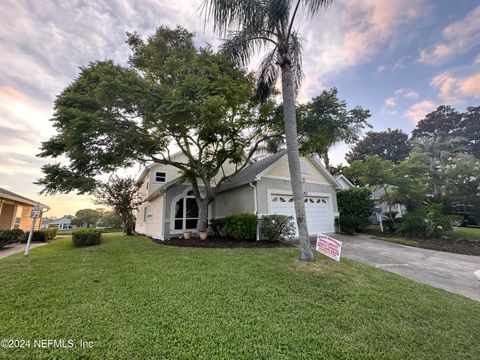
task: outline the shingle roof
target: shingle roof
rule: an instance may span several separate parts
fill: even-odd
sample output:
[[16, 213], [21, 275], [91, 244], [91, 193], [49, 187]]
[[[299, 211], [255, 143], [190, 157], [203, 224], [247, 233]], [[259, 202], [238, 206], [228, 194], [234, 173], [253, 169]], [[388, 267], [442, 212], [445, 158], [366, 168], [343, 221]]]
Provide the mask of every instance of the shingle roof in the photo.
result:
[[[0, 188], [0, 197], [2, 197], [19, 202], [31, 205], [35, 205], [37, 201], [32, 200], [20, 195], [3, 188]], [[40, 205], [45, 208], [49, 208], [48, 206], [41, 204]]]
[[286, 154], [286, 149], [283, 149], [278, 152], [272, 155], [253, 163], [245, 168], [244, 169], [221, 185], [219, 189], [221, 191], [252, 182], [256, 179], [259, 174], [260, 174], [275, 163]]

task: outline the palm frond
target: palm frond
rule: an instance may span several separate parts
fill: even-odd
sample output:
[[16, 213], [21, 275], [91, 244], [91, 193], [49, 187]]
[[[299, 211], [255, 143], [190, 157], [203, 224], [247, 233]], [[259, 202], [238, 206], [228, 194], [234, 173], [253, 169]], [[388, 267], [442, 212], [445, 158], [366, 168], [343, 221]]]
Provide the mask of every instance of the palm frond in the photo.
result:
[[321, 7], [327, 7], [334, 1], [332, 0], [303, 0], [304, 7], [307, 9], [308, 14], [312, 16], [316, 14]]
[[265, 13], [265, 1], [259, 0], [205, 0], [201, 6], [202, 11], [205, 15], [206, 19], [212, 19], [214, 22], [214, 31], [225, 35], [229, 29], [248, 28], [257, 28], [262, 27]]
[[249, 28], [245, 28], [245, 29], [231, 33], [227, 40], [223, 43], [220, 50], [224, 53], [231, 59], [244, 66], [248, 64], [252, 55], [256, 52], [270, 45], [276, 45], [275, 41], [262, 31], [253, 30]]
[[291, 57], [291, 62], [292, 70], [294, 77], [294, 89], [296, 94], [297, 94], [302, 82], [304, 74], [302, 68], [302, 49], [301, 38], [298, 32], [294, 31], [290, 34], [289, 45], [289, 49]]
[[262, 101], [265, 101], [270, 95], [275, 87], [278, 78], [279, 72], [279, 67], [276, 62], [277, 58], [277, 49], [276, 47], [266, 55], [262, 60], [260, 64], [258, 73], [257, 78], [257, 90], [256, 90], [258, 98]]

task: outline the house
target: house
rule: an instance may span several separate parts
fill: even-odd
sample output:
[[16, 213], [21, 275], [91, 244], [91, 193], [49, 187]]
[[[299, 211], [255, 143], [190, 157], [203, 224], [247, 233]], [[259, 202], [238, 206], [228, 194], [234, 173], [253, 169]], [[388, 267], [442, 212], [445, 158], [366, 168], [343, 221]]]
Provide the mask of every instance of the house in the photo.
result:
[[[30, 231], [32, 220], [30, 216], [32, 209], [36, 205], [36, 201], [32, 200], [3, 188], [0, 188], [0, 229], [20, 229], [24, 231]], [[36, 220], [35, 229], [40, 230], [41, 218]], [[46, 210], [51, 209], [47, 206], [40, 203], [41, 210]]]
[[[295, 215], [287, 155], [287, 151], [283, 150], [250, 164], [228, 181], [220, 185], [219, 191], [213, 203], [209, 205], [209, 219], [237, 213], [252, 213], [260, 216], [270, 214]], [[195, 231], [198, 215], [198, 207], [190, 184], [182, 182], [177, 168], [169, 165], [153, 164], [144, 169], [138, 179], [140, 193], [144, 200], [137, 212], [136, 232], [158, 239], [163, 239], [180, 235], [187, 230]], [[334, 232], [335, 219], [338, 215], [336, 191], [339, 185], [316, 157], [301, 157], [308, 227], [311, 234]], [[233, 165], [226, 165], [223, 170], [228, 175], [234, 172]], [[186, 161], [184, 154], [176, 154], [177, 161]]]
[[71, 222], [75, 217], [71, 215], [64, 215], [64, 216], [56, 220], [49, 222], [47, 227], [56, 227], [60, 230], [64, 230], [75, 229], [79, 227], [76, 225], [71, 224]]
[[376, 225], [380, 224], [380, 216], [386, 218], [384, 214], [391, 211], [396, 213], [395, 218], [401, 218], [406, 212], [406, 208], [403, 204], [395, 203], [390, 207], [389, 203], [386, 200], [385, 196], [386, 196], [384, 188], [379, 188], [372, 192], [372, 197], [374, 201], [375, 207], [374, 213], [369, 218], [370, 223]]
[[341, 174], [337, 175], [334, 176], [334, 177], [338, 184], [340, 189], [345, 190], [355, 187], [345, 175]]

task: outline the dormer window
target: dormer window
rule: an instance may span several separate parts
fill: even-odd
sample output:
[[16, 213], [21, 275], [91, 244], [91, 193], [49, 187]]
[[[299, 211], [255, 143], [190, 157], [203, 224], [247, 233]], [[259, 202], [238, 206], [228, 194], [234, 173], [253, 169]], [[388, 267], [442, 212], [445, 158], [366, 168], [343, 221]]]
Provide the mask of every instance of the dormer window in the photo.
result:
[[158, 183], [165, 183], [166, 181], [166, 173], [164, 172], [155, 172], [155, 182]]

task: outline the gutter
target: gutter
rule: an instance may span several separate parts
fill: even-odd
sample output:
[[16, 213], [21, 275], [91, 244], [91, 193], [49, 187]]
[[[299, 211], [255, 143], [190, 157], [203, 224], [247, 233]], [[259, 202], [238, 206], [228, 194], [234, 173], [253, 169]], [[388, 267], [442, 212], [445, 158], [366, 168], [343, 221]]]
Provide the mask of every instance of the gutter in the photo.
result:
[[[257, 215], [257, 219], [258, 217], [258, 210], [257, 193], [257, 189], [255, 185], [251, 182], [248, 184], [253, 188], [254, 202], [254, 214]], [[256, 240], [259, 241], [259, 224], [257, 221], [256, 236]]]

